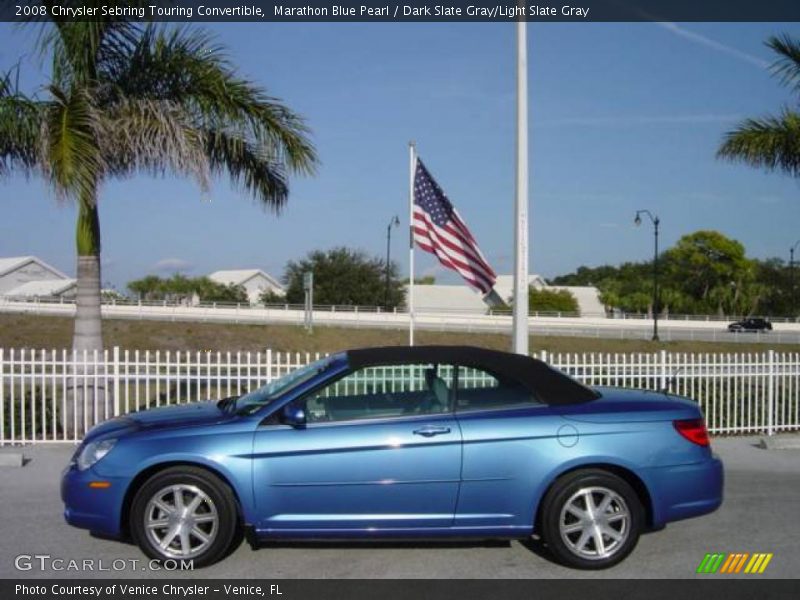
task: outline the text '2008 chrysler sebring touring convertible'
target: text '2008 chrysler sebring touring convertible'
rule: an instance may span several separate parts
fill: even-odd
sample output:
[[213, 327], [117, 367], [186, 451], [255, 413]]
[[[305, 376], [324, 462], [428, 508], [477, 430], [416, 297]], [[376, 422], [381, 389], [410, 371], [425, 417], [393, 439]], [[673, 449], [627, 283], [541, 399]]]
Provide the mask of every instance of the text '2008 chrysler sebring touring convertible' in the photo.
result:
[[642, 532], [659, 528], [669, 522], [713, 512], [722, 502], [723, 469], [711, 450], [703, 418], [696, 402], [662, 392], [588, 387], [530, 357], [470, 347], [424, 346], [350, 350], [313, 362], [241, 397], [140, 411], [99, 424], [87, 434], [63, 476], [62, 494], [67, 522], [105, 536], [133, 539], [148, 556], [157, 559], [191, 559], [197, 567], [222, 559], [243, 533], [253, 545], [260, 540], [504, 539], [539, 536], [557, 561], [573, 567], [591, 569], [611, 566], [630, 554]]

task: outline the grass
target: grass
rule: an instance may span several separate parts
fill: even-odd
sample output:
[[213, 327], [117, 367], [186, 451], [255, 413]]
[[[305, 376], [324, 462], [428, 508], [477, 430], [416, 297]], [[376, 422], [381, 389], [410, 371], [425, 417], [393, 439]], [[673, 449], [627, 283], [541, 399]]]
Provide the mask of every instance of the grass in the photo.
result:
[[[278, 351], [332, 352], [355, 347], [407, 344], [408, 334], [406, 330], [318, 327], [310, 335], [298, 326], [228, 324], [124, 320], [104, 320], [104, 337], [106, 347], [118, 346], [123, 349], [186, 351], [262, 351], [268, 348]], [[663, 349], [673, 352], [763, 352], [771, 348], [784, 352], [800, 352], [800, 345], [780, 344], [704, 342], [689, 341], [655, 342], [644, 340], [622, 340], [549, 336], [535, 336], [530, 343], [531, 349], [555, 352], [598, 352], [619, 353], [654, 352]], [[71, 318], [0, 314], [0, 348], [62, 349], [71, 347], [73, 323]], [[510, 349], [510, 336], [502, 334], [454, 333], [418, 331], [416, 337], [417, 344], [464, 344], [504, 350]]]

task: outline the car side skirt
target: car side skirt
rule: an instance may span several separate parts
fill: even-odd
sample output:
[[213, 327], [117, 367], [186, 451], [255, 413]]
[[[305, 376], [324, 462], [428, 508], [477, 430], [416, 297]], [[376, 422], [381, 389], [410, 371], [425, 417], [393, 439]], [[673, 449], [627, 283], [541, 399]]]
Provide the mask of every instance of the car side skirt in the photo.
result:
[[443, 541], [494, 539], [523, 539], [533, 535], [532, 527], [518, 526], [488, 527], [396, 528], [378, 528], [352, 529], [346, 528], [336, 529], [332, 528], [318, 529], [257, 529], [250, 527], [248, 542], [280, 541], [360, 541], [369, 542], [398, 540], [417, 541], [436, 540]]

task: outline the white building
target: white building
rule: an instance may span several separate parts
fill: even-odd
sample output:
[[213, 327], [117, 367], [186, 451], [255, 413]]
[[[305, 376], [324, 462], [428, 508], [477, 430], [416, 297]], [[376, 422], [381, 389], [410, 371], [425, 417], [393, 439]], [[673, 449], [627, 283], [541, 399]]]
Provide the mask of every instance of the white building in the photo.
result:
[[[481, 295], [465, 284], [453, 285], [414, 285], [414, 311], [425, 312], [449, 311], [454, 312], [470, 312], [484, 314], [488, 311], [489, 307], [483, 300]], [[529, 285], [535, 289], [568, 290], [577, 301], [581, 317], [605, 317], [605, 309], [599, 299], [599, 292], [597, 288], [589, 286], [550, 286], [543, 277], [533, 273], [528, 277]], [[494, 289], [503, 300], [510, 304], [513, 298], [513, 275], [498, 275]]]
[[606, 317], [606, 312], [605, 307], [600, 300], [599, 296], [600, 292], [595, 286], [548, 286], [548, 289], [557, 290], [566, 290], [570, 292], [576, 300], [578, 305], [581, 317]]
[[211, 280], [224, 285], [229, 285], [242, 286], [246, 291], [249, 301], [251, 305], [257, 304], [262, 293], [266, 291], [270, 291], [281, 296], [285, 296], [285, 290], [278, 280], [260, 269], [244, 269], [242, 270], [222, 270], [212, 273], [208, 276]]
[[36, 257], [32, 256], [0, 258], [0, 295], [19, 297], [74, 297], [76, 282], [60, 271]]
[[[513, 296], [514, 286], [514, 275], [497, 275], [494, 288], [497, 293], [505, 302], [510, 304]], [[528, 277], [528, 284], [535, 289], [543, 289], [548, 287], [544, 278], [536, 274], [530, 274]]]
[[429, 313], [434, 313], [439, 311], [486, 314], [489, 308], [480, 294], [467, 285], [443, 285], [437, 284], [429, 285], [415, 284], [414, 289], [414, 312]]
[[74, 279], [53, 279], [49, 280], [44, 280], [30, 281], [4, 294], [8, 297], [15, 298], [55, 298], [74, 299], [77, 291], [77, 281]]

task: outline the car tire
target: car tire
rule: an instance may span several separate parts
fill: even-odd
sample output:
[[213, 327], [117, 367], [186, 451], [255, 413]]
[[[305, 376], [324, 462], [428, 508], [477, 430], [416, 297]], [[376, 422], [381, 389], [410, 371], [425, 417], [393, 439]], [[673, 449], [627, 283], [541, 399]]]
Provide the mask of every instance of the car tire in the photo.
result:
[[637, 494], [625, 480], [607, 471], [596, 469], [587, 469], [569, 473], [555, 482], [542, 501], [539, 524], [542, 538], [556, 560], [567, 566], [582, 569], [604, 569], [617, 564], [629, 555], [637, 544], [644, 522], [644, 510]]
[[239, 526], [237, 504], [231, 488], [218, 477], [205, 469], [187, 466], [177, 466], [158, 472], [145, 482], [134, 498], [131, 509], [129, 525], [134, 540], [146, 555], [155, 560], [192, 561], [193, 568], [208, 566], [224, 558], [235, 540]]

